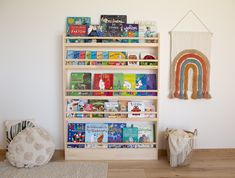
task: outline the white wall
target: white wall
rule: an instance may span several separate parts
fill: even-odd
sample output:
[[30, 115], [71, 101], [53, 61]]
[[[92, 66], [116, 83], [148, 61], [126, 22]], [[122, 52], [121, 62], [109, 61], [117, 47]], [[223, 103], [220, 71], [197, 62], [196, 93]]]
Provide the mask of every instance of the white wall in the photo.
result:
[[[65, 18], [68, 16], [91, 16], [93, 23], [98, 23], [101, 14], [127, 14], [129, 23], [135, 20], [157, 20], [161, 37], [161, 44], [160, 51], [161, 55], [160, 74], [160, 130], [163, 131], [167, 127], [172, 127], [189, 129], [198, 128], [199, 132], [198, 143], [198, 148], [220, 148], [235, 147], [235, 121], [233, 104], [235, 99], [234, 69], [235, 61], [233, 54], [235, 47], [234, 43], [235, 39], [235, 0], [229, 0], [146, 0], [142, 1], [134, 0], [122, 0], [114, 1], [108, 0], [90, 1], [68, 0], [64, 1], [48, 0], [0, 0], [0, 127], [1, 131], [0, 138], [0, 148], [4, 148], [5, 144], [4, 140], [3, 121], [7, 119], [35, 118], [38, 124], [48, 130], [52, 134], [58, 149], [63, 148], [62, 104], [62, 74], [61, 70], [62, 60], [62, 44], [61, 35], [64, 31], [65, 27]], [[211, 93], [214, 99], [208, 100], [185, 101], [179, 100], [171, 100], [167, 99], [169, 83], [169, 37], [168, 32], [189, 9], [193, 9], [208, 26], [214, 34], [212, 44], [211, 67]]]

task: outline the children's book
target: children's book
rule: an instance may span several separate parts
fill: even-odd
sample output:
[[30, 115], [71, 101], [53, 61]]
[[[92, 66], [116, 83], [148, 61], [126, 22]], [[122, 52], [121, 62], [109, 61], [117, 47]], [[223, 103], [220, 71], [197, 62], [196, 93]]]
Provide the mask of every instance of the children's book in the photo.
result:
[[[157, 90], [157, 83], [156, 74], [147, 74], [147, 90]], [[157, 93], [155, 92], [147, 92], [147, 95], [150, 96], [157, 96]]]
[[66, 117], [73, 118], [83, 118], [87, 117], [87, 114], [81, 113], [79, 113], [85, 111], [84, 108], [84, 107], [87, 103], [87, 100], [73, 99], [70, 100], [67, 100], [67, 110], [68, 114], [67, 112]]
[[80, 53], [80, 51], [76, 50], [67, 50], [66, 60], [67, 59], [79, 59]]
[[[139, 25], [137, 24], [123, 24], [122, 37], [139, 37]], [[122, 40], [122, 42], [127, 43], [137, 43], [140, 41], [137, 39], [126, 39], [128, 40], [124, 39], [126, 40]]]
[[[105, 36], [121, 36], [122, 30], [122, 28], [123, 24], [127, 23], [127, 16], [125, 15], [101, 15], [100, 23], [102, 27], [104, 35]], [[112, 42], [113, 40], [107, 40], [103, 40], [103, 42]], [[115, 40], [113, 41], [121, 41], [119, 40]]]
[[158, 64], [157, 60], [156, 60], [156, 56], [152, 54], [144, 52], [141, 52], [141, 59], [148, 60], [155, 60], [157, 61], [155, 62], [150, 62], [146, 61], [148, 62], [142, 61], [141, 60], [140, 65], [146, 65], [157, 66]]
[[[134, 60], [138, 60], [139, 58], [139, 53], [137, 52], [128, 52], [128, 56], [127, 54], [128, 58], [127, 56], [128, 60], [133, 59]], [[128, 61], [128, 65], [133, 66], [138, 66], [139, 64], [139, 62], [137, 61], [133, 61], [135, 62]]]
[[[128, 143], [133, 143], [138, 142], [138, 128], [136, 127], [130, 126], [132, 127], [124, 127], [123, 130], [123, 142]], [[132, 148], [134, 148], [138, 146], [136, 145], [123, 145], [123, 147]]]
[[[109, 123], [108, 126], [108, 143], [119, 143], [123, 142], [123, 128], [127, 127], [126, 126], [126, 123]], [[122, 148], [122, 145], [111, 144], [107, 146], [109, 147], [107, 148]]]
[[[136, 90], [147, 90], [147, 75], [145, 74], [136, 74]], [[137, 92], [136, 95], [139, 96], [146, 96], [146, 92]]]
[[132, 112], [134, 113], [129, 113], [128, 116], [128, 118], [142, 118], [146, 115], [143, 113], [139, 113], [141, 112], [145, 112], [145, 106], [144, 102], [136, 101], [130, 101], [132, 102], [128, 102], [128, 112]]
[[[89, 59], [97, 59], [97, 51], [90, 51], [91, 55], [90, 57], [92, 57]], [[91, 62], [91, 65], [96, 65], [96, 62]]]
[[[157, 25], [155, 21], [135, 21], [134, 23], [139, 25], [139, 36], [142, 37], [156, 37], [157, 35]], [[143, 42], [147, 43], [154, 42], [157, 40], [141, 40], [142, 43], [145, 43]]]
[[[88, 100], [88, 103], [91, 104], [92, 104], [92, 111], [95, 112], [104, 112], [104, 103], [108, 101], [106, 100]], [[92, 114], [92, 117], [97, 118], [103, 118], [104, 116], [104, 114]]]
[[[119, 105], [117, 101], [108, 101], [110, 102], [105, 102], [104, 105], [104, 110], [107, 112], [118, 112], [119, 110]], [[113, 114], [105, 114], [105, 117], [110, 118], [117, 118], [119, 114], [115, 114], [117, 113]]]
[[[110, 52], [106, 51], [101, 52], [103, 53], [103, 59], [109, 59], [109, 53]], [[102, 64], [104, 65], [108, 65], [109, 63], [110, 62], [103, 61]]]
[[108, 142], [108, 124], [100, 123], [87, 123], [85, 129], [85, 142], [90, 143], [94, 143], [92, 144], [86, 144], [86, 148], [107, 148], [107, 144], [102, 144]]
[[[136, 75], [134, 74], [124, 74], [123, 79], [124, 83], [123, 81], [123, 89], [126, 90], [135, 90]], [[135, 92], [131, 91], [129, 92], [123, 92], [123, 95], [126, 96], [134, 96], [135, 94]]]
[[[102, 28], [103, 27], [97, 24], [91, 24], [88, 29], [88, 36], [93, 37], [103, 37], [104, 35]], [[90, 40], [91, 39], [85, 41], [88, 42], [93, 42], [102, 43], [102, 39], [96, 39]]]
[[[124, 84], [123, 77], [123, 73], [114, 73], [113, 88], [113, 90], [123, 90], [123, 82]], [[114, 92], [114, 94], [112, 95], [118, 96], [122, 96], [123, 94], [123, 92]]]
[[[70, 80], [70, 89], [73, 90], [90, 90], [91, 88], [91, 73], [71, 73]], [[78, 91], [80, 92], [69, 92], [70, 96], [81, 96], [88, 95], [91, 93], [89, 92], [82, 92]]]
[[[85, 124], [81, 123], [68, 123], [68, 142], [79, 143], [84, 143], [85, 141]], [[83, 148], [86, 146], [83, 144], [73, 145], [69, 144], [68, 147], [69, 148]]]
[[[153, 102], [149, 101], [150, 102], [145, 102], [145, 112], [151, 112], [155, 112], [156, 111], [155, 107], [156, 108]], [[145, 116], [145, 118], [155, 118], [155, 114], [148, 114], [146, 113]]]
[[113, 74], [94, 74], [94, 79], [93, 83], [94, 82], [93, 86], [94, 90], [101, 90], [101, 92], [94, 92], [94, 96], [112, 96], [113, 94], [113, 92], [102, 92], [102, 90], [112, 90], [113, 88]]
[[[97, 57], [96, 55], [97, 60], [103, 60], [103, 52], [101, 51], [97, 51], [97, 55], [96, 53]], [[102, 65], [102, 61], [100, 62], [96, 62], [96, 65]]]
[[[80, 51], [79, 54], [79, 59], [86, 59], [86, 51]], [[85, 62], [78, 62], [78, 65], [85, 65]]]
[[112, 62], [109, 62], [109, 65], [124, 65], [127, 63], [125, 62], [119, 62], [118, 59], [126, 59], [127, 57], [127, 56], [126, 52], [122, 51], [113, 51], [109, 52], [109, 59], [113, 59], [117, 61]]
[[[86, 52], [85, 56], [85, 60], [86, 59], [90, 60], [91, 58], [91, 51], [84, 51]], [[89, 65], [90, 63], [91, 62], [87, 61], [86, 60], [85, 65]]]
[[[119, 100], [119, 108], [120, 112], [127, 112], [128, 110], [128, 102], [130, 101], [126, 100]], [[123, 118], [127, 118], [128, 115], [126, 114], [120, 114], [120, 117]]]
[[[138, 142], [141, 143], [150, 143], [154, 142], [154, 124], [150, 123], [135, 123], [134, 122], [133, 127], [137, 127], [138, 129]], [[138, 147], [141, 148], [146, 148], [153, 147], [153, 145], [143, 145], [139, 144]], [[131, 127], [132, 124], [129, 124], [128, 122], [127, 127]]]
[[[89, 17], [67, 17], [66, 24], [66, 35], [69, 36], [86, 36], [87, 34], [87, 29], [90, 24], [91, 20], [91, 18]], [[68, 42], [73, 43], [84, 42], [84, 40], [69, 39]]]

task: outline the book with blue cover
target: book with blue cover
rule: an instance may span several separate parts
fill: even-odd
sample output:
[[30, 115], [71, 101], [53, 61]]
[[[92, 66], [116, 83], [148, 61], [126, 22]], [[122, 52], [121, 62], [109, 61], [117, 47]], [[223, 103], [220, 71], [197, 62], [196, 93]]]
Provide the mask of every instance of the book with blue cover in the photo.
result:
[[[156, 74], [147, 74], [147, 90], [157, 90], [157, 81]], [[147, 92], [147, 95], [150, 96], [157, 96], [157, 93], [155, 92]]]
[[[137, 24], [123, 24], [122, 37], [139, 37], [139, 25]], [[123, 39], [122, 42], [125, 43], [137, 43], [140, 41], [137, 39]]]
[[[137, 127], [133, 127], [133, 124], [131, 127], [127, 127], [123, 128], [123, 142], [126, 143], [134, 143], [138, 142], [138, 129]], [[123, 145], [123, 147], [131, 148], [135, 148], [138, 146], [136, 145], [131, 145], [127, 144], [129, 145]]]
[[[126, 123], [109, 123], [108, 126], [108, 143], [119, 143], [123, 142], [123, 128], [127, 127], [126, 126]], [[110, 148], [120, 148], [123, 146], [121, 145], [111, 144], [107, 147]]]
[[[68, 123], [68, 140], [67, 140], [68, 142], [79, 143], [84, 143], [85, 141], [85, 124], [83, 123]], [[84, 144], [80, 144], [76, 145], [68, 144], [67, 147], [70, 148], [84, 148], [85, 146]]]
[[[147, 88], [147, 75], [145, 74], [136, 74], [136, 90], [146, 90]], [[137, 91], [136, 96], [146, 96], [146, 92], [138, 92]]]
[[90, 143], [92, 144], [86, 144], [86, 148], [99, 148], [99, 147], [103, 148], [107, 148], [107, 144], [102, 144], [108, 142], [108, 124], [102, 123], [87, 123], [85, 127], [85, 133], [86, 137], [85, 138], [85, 142]]

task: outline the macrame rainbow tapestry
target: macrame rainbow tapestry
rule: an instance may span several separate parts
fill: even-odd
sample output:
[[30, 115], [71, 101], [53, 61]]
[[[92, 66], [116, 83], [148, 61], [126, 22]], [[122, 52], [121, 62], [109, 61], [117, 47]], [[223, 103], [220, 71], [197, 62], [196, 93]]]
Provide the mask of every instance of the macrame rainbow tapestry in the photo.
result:
[[188, 94], [189, 72], [190, 68], [192, 71], [192, 93], [191, 98], [194, 99], [199, 99], [203, 98], [207, 99], [211, 98], [210, 94], [209, 93], [209, 82], [210, 66], [208, 58], [201, 52], [197, 50], [193, 49], [189, 49], [181, 51], [177, 56], [176, 54], [176, 56], [172, 62], [171, 75], [171, 89], [170, 98], [188, 99]]

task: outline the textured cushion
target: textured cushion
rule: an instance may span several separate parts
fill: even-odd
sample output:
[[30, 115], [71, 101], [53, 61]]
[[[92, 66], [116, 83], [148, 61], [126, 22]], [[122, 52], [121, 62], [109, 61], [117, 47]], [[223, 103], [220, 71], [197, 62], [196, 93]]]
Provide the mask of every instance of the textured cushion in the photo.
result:
[[17, 134], [23, 130], [28, 127], [35, 127], [36, 125], [34, 120], [32, 119], [28, 119], [30, 120], [8, 120], [4, 122], [6, 134], [7, 147], [8, 145], [13, 139]]
[[16, 136], [14, 138], [9, 145], [7, 154], [6, 155], [8, 160], [12, 165], [20, 168], [21, 167], [26, 167], [30, 168], [31, 167], [43, 165], [49, 162], [54, 153], [55, 147], [51, 137], [48, 132], [41, 128], [37, 127], [32, 127], [34, 128], [27, 128], [22, 131]]

